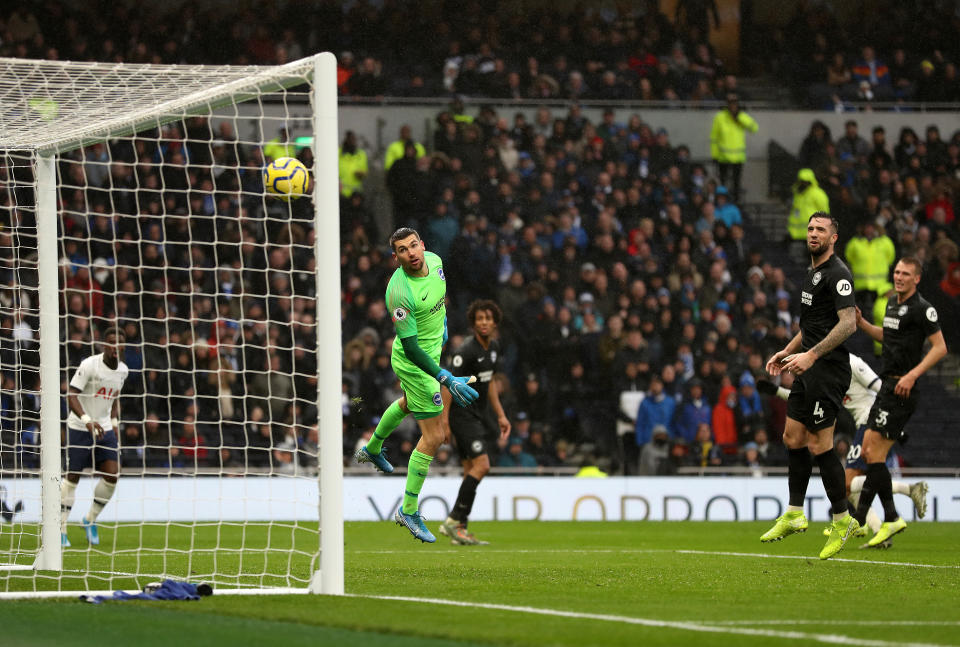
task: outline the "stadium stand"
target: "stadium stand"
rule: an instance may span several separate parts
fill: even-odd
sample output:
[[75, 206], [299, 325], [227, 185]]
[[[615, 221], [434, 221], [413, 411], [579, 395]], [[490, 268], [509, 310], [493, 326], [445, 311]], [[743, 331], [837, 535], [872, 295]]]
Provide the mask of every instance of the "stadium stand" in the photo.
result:
[[[796, 331], [799, 263], [770, 233], [759, 211], [738, 204], [740, 221], [716, 210], [721, 188], [711, 168], [692, 159], [683, 137], [635, 116], [617, 123], [613, 110], [591, 122], [572, 101], [683, 101], [683, 106], [713, 106], [731, 90], [757, 97], [764, 83], [731, 76], [691, 25], [676, 26], [649, 2], [630, 15], [537, 12], [519, 18], [483, 17], [479, 3], [440, 3], [439, 17], [402, 3], [391, 14], [361, 3], [342, 13], [336, 3], [318, 3], [307, 17], [185, 6], [186, 15], [131, 13], [123, 2], [101, 15], [52, 1], [42, 13], [18, 8], [1, 17], [5, 56], [139, 62], [275, 63], [321, 49], [339, 52], [341, 93], [348, 100], [458, 96], [468, 102], [438, 111], [435, 140], [406, 146], [386, 174], [394, 213], [384, 216], [387, 195], [365, 190], [343, 196], [341, 213], [345, 406], [345, 462], [375, 423], [371, 417], [399, 394], [388, 360], [393, 331], [382, 297], [392, 267], [385, 241], [390, 225], [413, 225], [447, 262], [451, 330], [464, 335], [466, 305], [475, 298], [495, 298], [504, 310], [503, 404], [512, 417], [523, 411], [531, 422], [523, 442], [542, 466], [579, 466], [587, 455], [612, 472], [635, 473], [646, 443], [662, 443], [654, 473], [671, 473], [681, 466], [744, 464], [744, 446], [776, 444], [784, 426], [781, 404], [764, 396], [758, 409], [750, 384], [763, 373], [763, 362]], [[269, 242], [259, 201], [176, 201], [189, 192], [142, 191], [136, 187], [192, 188], [209, 177], [189, 172], [191, 156], [175, 123], [144, 142], [137, 156], [178, 156], [188, 173], [167, 177], [143, 164], [133, 177], [81, 177], [76, 155], [131, 159], [129, 151], [92, 146], [60, 159], [61, 176], [77, 179], [61, 197], [66, 248], [62, 262], [65, 312], [63, 366], [72, 367], [89, 352], [91, 318], [120, 321], [128, 336], [127, 365], [140, 373], [139, 390], [124, 395], [124, 408], [146, 423], [123, 438], [128, 446], [163, 445], [183, 451], [125, 452], [148, 466], [181, 463], [270, 465], [269, 438], [309, 447], [310, 382], [299, 377], [281, 385], [263, 356], [235, 357], [241, 378], [222, 368], [223, 355], [210, 350], [226, 335], [297, 337], [311, 312], [286, 313], [277, 304], [311, 285], [268, 280], [269, 270], [286, 268], [282, 254], [243, 261], [258, 270], [228, 279], [270, 299], [242, 299], [242, 311], [216, 300], [211, 277], [230, 268], [206, 267], [185, 243], [218, 229], [238, 241]], [[911, 253], [926, 261], [922, 292], [950, 322], [960, 313], [960, 221], [953, 217], [960, 167], [960, 133], [930, 134], [902, 135], [894, 148], [874, 145], [868, 152], [827, 132], [796, 153], [814, 172], [844, 223], [858, 230], [870, 219], [892, 238], [898, 254]], [[760, 76], [788, 77], [795, 105], [853, 111], [865, 102], [957, 101], [950, 58], [958, 44], [944, 42], [937, 59], [906, 47], [876, 54], [867, 42], [854, 55], [835, 57], [830, 43], [847, 42], [838, 19], [799, 11], [787, 24], [747, 35], [742, 51], [763, 45], [779, 52]], [[624, 393], [647, 392], [654, 374], [679, 413], [696, 382], [713, 413], [687, 437], [668, 420], [665, 433], [645, 434], [620, 404]], [[932, 403], [912, 424], [938, 429], [937, 410], [957, 408], [957, 358], [953, 355], [921, 385]], [[136, 339], [162, 334], [179, 339], [191, 325], [207, 332], [173, 360], [138, 355]], [[914, 466], [957, 465], [957, 453], [933, 433], [903, 453]], [[264, 152], [233, 144], [220, 133], [240, 170], [228, 180], [255, 192]], [[256, 414], [245, 426], [201, 403], [225, 395]], [[205, 372], [208, 391], [185, 396], [175, 380], [180, 371]], [[777, 175], [783, 197], [799, 165], [789, 151], [778, 150]], [[499, 111], [470, 98], [546, 100], [543, 107]], [[399, 428], [390, 454], [405, 462], [416, 431], [412, 424]], [[158, 281], [172, 282], [175, 292], [195, 295], [185, 303], [164, 303], [151, 296]], [[168, 322], [163, 331], [142, 329], [130, 321], [148, 312]], [[8, 307], [3, 312], [4, 353], [18, 315]], [[122, 283], [145, 294], [138, 302], [113, 296]], [[251, 446], [246, 457], [216, 451], [225, 444]], [[800, 26], [818, 22], [818, 38], [800, 38]], [[933, 15], [912, 27], [928, 36], [938, 16]], [[180, 126], [202, 133], [218, 124], [188, 122]], [[304, 358], [280, 356], [285, 375]], [[959, 348], [956, 330], [944, 328], [950, 349]], [[19, 406], [3, 386], [5, 412]], [[303, 214], [302, 234], [311, 236], [309, 214]], [[139, 268], [113, 272], [111, 261]], [[429, 29], [437, 38], [409, 39]], [[299, 364], [297, 377], [317, 370]], [[243, 319], [242, 330], [226, 322]]]

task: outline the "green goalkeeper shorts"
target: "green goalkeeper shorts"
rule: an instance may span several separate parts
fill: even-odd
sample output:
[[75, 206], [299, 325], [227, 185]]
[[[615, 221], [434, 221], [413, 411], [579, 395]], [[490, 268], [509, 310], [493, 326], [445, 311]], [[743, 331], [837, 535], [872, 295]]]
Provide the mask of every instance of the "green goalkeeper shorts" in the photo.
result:
[[443, 403], [440, 391], [440, 384], [432, 377], [411, 363], [402, 361], [391, 361], [392, 367], [400, 381], [402, 389], [406, 397], [407, 407], [416, 419], [425, 419], [437, 416], [442, 412]]

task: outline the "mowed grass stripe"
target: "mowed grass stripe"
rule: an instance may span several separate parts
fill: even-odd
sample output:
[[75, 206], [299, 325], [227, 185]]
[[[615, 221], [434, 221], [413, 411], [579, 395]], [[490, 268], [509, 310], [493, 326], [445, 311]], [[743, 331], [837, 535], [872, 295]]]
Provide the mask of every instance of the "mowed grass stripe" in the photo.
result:
[[[496, 645], [537, 645], [626, 647], [664, 645], [768, 645], [775, 641], [797, 643], [801, 640], [855, 644], [958, 644], [956, 625], [941, 622], [960, 620], [955, 601], [960, 598], [960, 583], [955, 546], [960, 524], [920, 524], [890, 550], [868, 555], [887, 560], [894, 556], [907, 566], [876, 568], [870, 560], [820, 561], [816, 557], [824, 539], [811, 535], [793, 537], [754, 554], [767, 523], [623, 522], [471, 522], [471, 531], [493, 543], [487, 547], [453, 547], [448, 544], [418, 545], [405, 530], [387, 522], [345, 524], [345, 585], [350, 597], [297, 595], [260, 597], [216, 596], [194, 603], [107, 603], [90, 609], [89, 620], [80, 620], [74, 630], [98, 634], [102, 609], [140, 606], [150, 612], [167, 610], [208, 615], [212, 622], [232, 618], [299, 623], [388, 635]], [[576, 617], [427, 603], [425, 599], [540, 609]], [[243, 577], [255, 582], [263, 565], [263, 554], [253, 550], [241, 554]], [[895, 604], [864, 603], [877, 588], [897, 592]], [[184, 573], [188, 567], [186, 554], [166, 554], [166, 566]], [[59, 608], [70, 601], [44, 601], [49, 617], [59, 617]], [[226, 530], [212, 544], [244, 546]], [[651, 620], [653, 625], [601, 620], [606, 617]], [[782, 615], [803, 622], [803, 626], [777, 625]], [[889, 627], [880, 623], [909, 619], [917, 624]], [[372, 599], [385, 596], [408, 597], [419, 601]], [[98, 589], [106, 588], [99, 577], [87, 581]], [[763, 633], [772, 631], [786, 632], [798, 640]], [[723, 629], [706, 633], [691, 626]], [[6, 588], [5, 575], [0, 573], [0, 590]], [[717, 553], [744, 553], [748, 558]], [[924, 565], [951, 566], [931, 570]], [[0, 616], [8, 603], [0, 601]], [[10, 644], [6, 633], [0, 643]]]
[[871, 639], [865, 639], [833, 634], [820, 634], [805, 632], [742, 628], [717, 624], [703, 624], [695, 622], [679, 622], [654, 619], [567, 611], [524, 606], [518, 606], [437, 599], [405, 597], [401, 596], [368, 596], [376, 599], [422, 603], [429, 605], [441, 605], [485, 609], [557, 617], [639, 625], [647, 627], [676, 629], [693, 632], [708, 633], [808, 641], [869, 647], [941, 647], [930, 643], [908, 643]]
[[[124, 645], [135, 644], [139, 647], [168, 647], [188, 637], [188, 643], [212, 646], [263, 645], [382, 645], [388, 647], [463, 647], [472, 643], [443, 639], [427, 639], [405, 635], [391, 635], [338, 627], [328, 627], [290, 620], [271, 620], [199, 613], [201, 603], [187, 603], [191, 608], [185, 609], [167, 604], [165, 608], [157, 608], [160, 603], [106, 604], [95, 606], [85, 603], [54, 603], [46, 602], [5, 602], [0, 605], [0, 626], [3, 632], [2, 644], [6, 647], [63, 647], [102, 647], [109, 644]], [[51, 622], [51, 613], [55, 613], [56, 622]]]

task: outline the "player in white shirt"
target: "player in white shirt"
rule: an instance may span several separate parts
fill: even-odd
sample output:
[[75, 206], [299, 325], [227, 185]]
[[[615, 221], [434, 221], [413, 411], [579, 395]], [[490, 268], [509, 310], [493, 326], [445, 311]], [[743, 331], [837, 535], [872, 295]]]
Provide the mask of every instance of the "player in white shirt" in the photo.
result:
[[[843, 399], [843, 405], [853, 418], [856, 430], [854, 439], [847, 453], [845, 471], [848, 496], [855, 510], [865, 479], [866, 465], [861, 455], [863, 437], [868, 422], [869, 414], [880, 388], [881, 378], [861, 357], [849, 352], [849, 360], [851, 367], [851, 381]], [[918, 517], [922, 518], [926, 515], [928, 485], [923, 480], [912, 484], [893, 480], [893, 492], [911, 497], [916, 508]], [[786, 400], [791, 391], [765, 380], [759, 380], [756, 388], [763, 393], [776, 396]], [[871, 508], [867, 518], [867, 524], [874, 533], [881, 527], [881, 521], [878, 516]], [[891, 454], [887, 460], [895, 465], [896, 458]], [[889, 541], [879, 546], [887, 549], [891, 545]], [[841, 424], [838, 417], [838, 429]]]
[[69, 412], [67, 420], [67, 456], [66, 475], [61, 484], [61, 539], [63, 547], [71, 546], [66, 531], [67, 520], [74, 504], [76, 488], [83, 470], [93, 468], [100, 477], [94, 489], [94, 497], [90, 510], [82, 521], [89, 544], [98, 545], [99, 541], [96, 519], [115, 492], [119, 469], [118, 427], [119, 423], [119, 397], [129, 372], [128, 367], [119, 359], [125, 340], [125, 334], [118, 328], [111, 328], [104, 335], [102, 344], [103, 352], [83, 360], [71, 380], [67, 397]]

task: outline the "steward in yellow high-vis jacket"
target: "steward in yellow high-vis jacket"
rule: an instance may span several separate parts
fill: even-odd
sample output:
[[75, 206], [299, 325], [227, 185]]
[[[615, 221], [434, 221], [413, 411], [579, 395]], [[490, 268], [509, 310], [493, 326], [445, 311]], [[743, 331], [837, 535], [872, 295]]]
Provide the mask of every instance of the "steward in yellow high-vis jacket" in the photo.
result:
[[878, 294], [889, 287], [890, 269], [896, 258], [896, 251], [893, 241], [884, 233], [878, 232], [876, 223], [869, 219], [864, 225], [862, 234], [854, 237], [848, 242], [845, 251], [845, 256], [854, 278], [854, 287], [856, 292], [867, 291]]
[[821, 211], [829, 214], [829, 200], [826, 194], [819, 186], [813, 170], [808, 168], [799, 169], [796, 181], [793, 186], [793, 198], [788, 221], [788, 230], [790, 239], [800, 241], [805, 240], [809, 218], [814, 212]]
[[714, 116], [710, 137], [711, 156], [717, 165], [720, 183], [727, 187], [735, 204], [740, 202], [740, 181], [743, 165], [746, 160], [746, 132], [756, 133], [759, 128], [757, 122], [739, 107], [739, 99], [735, 93], [727, 94], [727, 105]]

